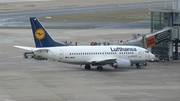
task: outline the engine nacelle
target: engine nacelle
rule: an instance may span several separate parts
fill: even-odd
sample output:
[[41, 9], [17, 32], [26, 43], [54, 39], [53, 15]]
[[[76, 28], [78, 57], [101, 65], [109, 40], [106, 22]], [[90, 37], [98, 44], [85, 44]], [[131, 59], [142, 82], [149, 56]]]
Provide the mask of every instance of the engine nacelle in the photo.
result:
[[116, 60], [116, 62], [112, 64], [112, 67], [117, 68], [124, 68], [132, 66], [131, 65], [131, 64], [130, 60], [124, 59], [118, 59], [120, 60]]

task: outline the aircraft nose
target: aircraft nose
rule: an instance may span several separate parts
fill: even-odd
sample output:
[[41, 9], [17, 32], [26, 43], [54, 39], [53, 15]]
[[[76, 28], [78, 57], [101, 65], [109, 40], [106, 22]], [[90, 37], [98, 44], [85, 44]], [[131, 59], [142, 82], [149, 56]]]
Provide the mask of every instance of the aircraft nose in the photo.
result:
[[154, 59], [155, 57], [155, 55], [151, 53], [150, 54], [151, 59]]

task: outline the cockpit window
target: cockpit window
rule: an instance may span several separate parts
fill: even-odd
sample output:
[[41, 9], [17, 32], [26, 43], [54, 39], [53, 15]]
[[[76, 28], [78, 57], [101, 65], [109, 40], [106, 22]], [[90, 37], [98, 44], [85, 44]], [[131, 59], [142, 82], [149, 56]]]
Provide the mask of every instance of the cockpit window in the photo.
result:
[[145, 53], [149, 53], [149, 51], [145, 51]]

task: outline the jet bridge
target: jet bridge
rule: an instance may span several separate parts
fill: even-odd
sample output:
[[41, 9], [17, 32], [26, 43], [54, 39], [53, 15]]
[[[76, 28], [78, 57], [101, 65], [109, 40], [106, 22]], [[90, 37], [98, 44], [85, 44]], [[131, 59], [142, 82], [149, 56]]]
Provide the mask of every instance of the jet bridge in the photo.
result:
[[147, 34], [144, 38], [143, 40], [144, 40], [143, 46], [146, 48], [150, 49], [153, 54], [155, 54], [155, 56], [161, 58], [159, 59], [163, 59], [168, 60], [174, 58], [172, 57], [173, 55], [173, 50], [171, 36], [172, 38], [171, 34], [172, 36], [172, 28], [165, 28], [161, 30], [151, 34]]
[[[159, 31], [152, 33], [144, 35], [139, 35], [138, 37], [134, 38], [131, 40], [129, 40], [123, 44], [130, 45], [135, 45], [143, 47], [148, 49], [154, 54], [161, 59], [172, 60], [173, 58], [173, 48], [174, 48], [173, 46], [174, 42], [176, 44], [176, 43], [177, 42], [175, 41], [180, 39], [179, 30], [180, 32], [180, 27], [167, 27]], [[177, 44], [175, 50], [178, 51], [178, 47]], [[179, 57], [174, 57], [174, 58], [178, 58]], [[174, 56], [178, 56], [176, 55], [174, 55]]]
[[151, 9], [151, 14], [150, 19], [151, 17], [151, 34], [149, 34], [143, 35], [128, 41], [124, 44], [137, 45], [146, 48], [147, 48], [158, 57], [161, 59], [163, 58], [169, 60], [175, 59], [176, 61], [180, 55], [178, 52], [178, 48], [180, 47], [180, 8], [180, 0], [173, 0], [172, 7], [172, 9]]
[[156, 45], [160, 43], [165, 40], [169, 39], [170, 37], [171, 32], [171, 28], [167, 28], [163, 29], [154, 33], [147, 34], [143, 35], [139, 35], [130, 40], [129, 40], [123, 43], [126, 45], [135, 45], [146, 48], [151, 48], [151, 47]]

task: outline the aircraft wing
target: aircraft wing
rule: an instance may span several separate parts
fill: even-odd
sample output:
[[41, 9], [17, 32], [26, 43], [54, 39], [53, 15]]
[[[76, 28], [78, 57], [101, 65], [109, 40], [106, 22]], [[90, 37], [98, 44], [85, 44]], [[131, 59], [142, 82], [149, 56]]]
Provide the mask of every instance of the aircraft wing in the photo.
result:
[[24, 46], [14, 46], [14, 47], [22, 49], [31, 51], [36, 52], [48, 51], [48, 49], [42, 48], [37, 48]]
[[113, 58], [107, 58], [103, 59], [100, 59], [90, 60], [86, 62], [93, 63], [100, 63], [104, 64], [108, 63], [106, 64], [111, 63], [112, 63], [117, 59]]

